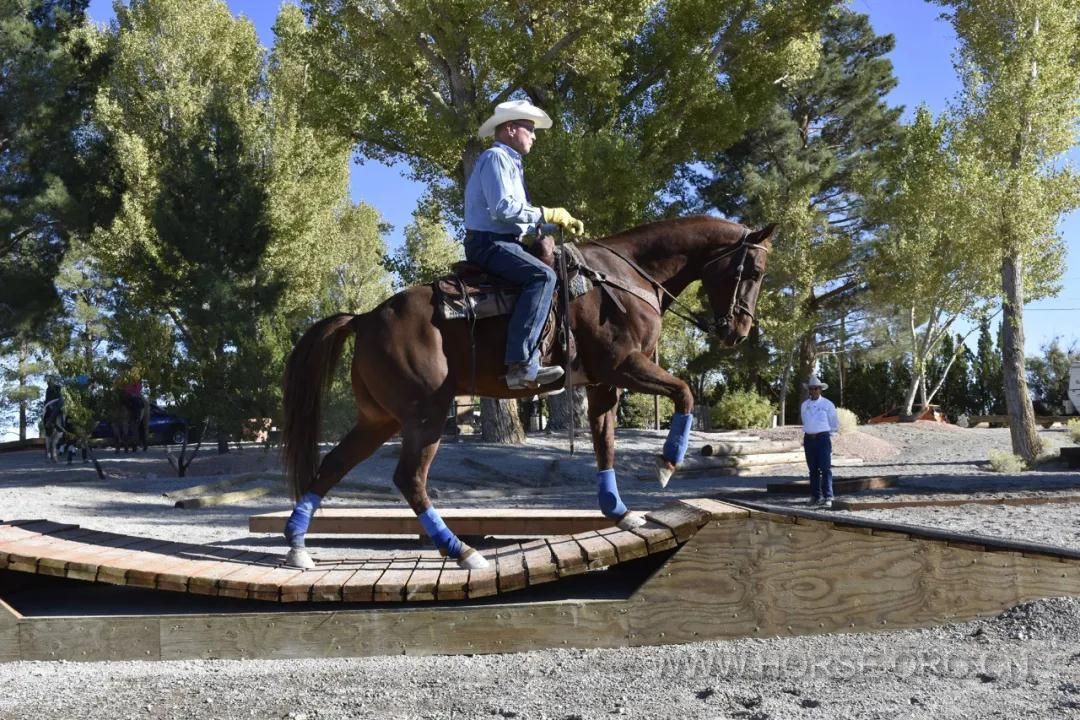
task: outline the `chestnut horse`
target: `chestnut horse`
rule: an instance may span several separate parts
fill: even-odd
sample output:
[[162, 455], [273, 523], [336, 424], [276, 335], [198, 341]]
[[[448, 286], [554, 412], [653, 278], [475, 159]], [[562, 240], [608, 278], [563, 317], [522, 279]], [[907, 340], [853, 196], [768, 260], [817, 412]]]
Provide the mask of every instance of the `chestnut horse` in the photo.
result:
[[[283, 457], [296, 503], [285, 532], [290, 548], [286, 563], [298, 567], [314, 566], [303, 545], [310, 518], [325, 495], [353, 468], [399, 431], [403, 442], [393, 481], [441, 552], [470, 570], [488, 566], [482, 555], [460, 542], [434, 510], [426, 490], [428, 470], [436, 454], [451, 403], [457, 395], [475, 394], [495, 398], [531, 397], [537, 390], [508, 390], [503, 379], [507, 316], [475, 321], [475, 344], [466, 320], [444, 320], [437, 314], [431, 285], [405, 289], [362, 315], [338, 314], [319, 321], [300, 338], [286, 364], [284, 392]], [[676, 410], [663, 452], [656, 460], [658, 477], [664, 486], [685, 454], [694, 399], [687, 385], [651, 361], [661, 333], [661, 316], [691, 282], [701, 280], [713, 311], [713, 322], [694, 318], [730, 347], [744, 340], [750, 332], [774, 226], [756, 231], [722, 219], [700, 216], [650, 223], [598, 241], [578, 244], [586, 265], [602, 274], [607, 281], [571, 301], [571, 326], [577, 351], [570, 369], [574, 385], [586, 385], [589, 422], [598, 470], [598, 498], [601, 511], [625, 529], [643, 524], [641, 515], [627, 511], [618, 494], [614, 471], [614, 430], [619, 388], [672, 398]], [[351, 383], [358, 410], [357, 423], [320, 462], [318, 446], [322, 394], [350, 336], [356, 339], [351, 364]]]

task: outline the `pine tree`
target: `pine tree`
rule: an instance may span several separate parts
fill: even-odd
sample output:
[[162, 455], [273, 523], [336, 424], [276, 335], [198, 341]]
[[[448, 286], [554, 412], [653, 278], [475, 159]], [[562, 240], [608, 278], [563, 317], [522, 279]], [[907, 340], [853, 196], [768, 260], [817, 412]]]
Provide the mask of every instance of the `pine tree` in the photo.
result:
[[763, 121], [750, 129], [739, 141], [710, 160], [705, 173], [694, 180], [704, 204], [749, 224], [780, 223], [760, 305], [763, 329], [778, 350], [780, 395], [798, 395], [796, 388], [813, 369], [820, 344], [830, 344], [840, 315], [856, 316], [851, 299], [863, 289], [857, 268], [863, 234], [867, 229], [861, 214], [863, 172], [871, 175], [878, 149], [897, 134], [900, 109], [888, 107], [883, 98], [897, 83], [886, 55], [893, 49], [893, 37], [875, 35], [865, 15], [839, 8], [829, 16], [820, 30], [821, 54], [817, 69], [806, 79], [783, 82], [783, 95]]
[[974, 414], [983, 415], [1003, 414], [1004, 410], [1004, 396], [1001, 357], [995, 346], [990, 330], [990, 319], [983, 319], [980, 323], [976, 354], [973, 367], [972, 396], [971, 410]]

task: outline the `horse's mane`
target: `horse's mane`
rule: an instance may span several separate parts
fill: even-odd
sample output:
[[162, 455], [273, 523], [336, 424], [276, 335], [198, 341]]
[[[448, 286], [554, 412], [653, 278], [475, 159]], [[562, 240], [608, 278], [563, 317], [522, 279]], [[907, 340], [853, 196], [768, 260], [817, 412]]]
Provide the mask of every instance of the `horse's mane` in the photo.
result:
[[712, 226], [717, 228], [727, 226], [740, 227], [738, 223], [729, 220], [707, 215], [695, 215], [684, 217], [654, 221], [621, 231], [613, 235], [596, 239], [607, 245], [648, 244], [652, 241], [670, 237], [674, 234], [681, 235], [695, 235], [699, 232]]

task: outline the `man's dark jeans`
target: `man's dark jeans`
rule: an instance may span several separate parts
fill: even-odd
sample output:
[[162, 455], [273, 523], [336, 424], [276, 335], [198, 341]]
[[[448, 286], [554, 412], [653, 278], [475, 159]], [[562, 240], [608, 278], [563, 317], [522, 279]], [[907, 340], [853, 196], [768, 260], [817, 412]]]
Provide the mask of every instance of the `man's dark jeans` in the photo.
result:
[[530, 254], [522, 244], [505, 236], [481, 232], [469, 232], [466, 237], [464, 245], [467, 260], [521, 288], [522, 292], [516, 303], [509, 324], [505, 360], [505, 364], [529, 363], [528, 379], [535, 379], [540, 360], [538, 349], [540, 335], [549, 312], [556, 283], [556, 274], [552, 269]]
[[817, 500], [824, 499], [831, 500], [833, 496], [833, 488], [831, 466], [831, 435], [828, 431], [811, 435], [804, 435], [804, 452], [809, 471], [810, 480], [811, 500]]

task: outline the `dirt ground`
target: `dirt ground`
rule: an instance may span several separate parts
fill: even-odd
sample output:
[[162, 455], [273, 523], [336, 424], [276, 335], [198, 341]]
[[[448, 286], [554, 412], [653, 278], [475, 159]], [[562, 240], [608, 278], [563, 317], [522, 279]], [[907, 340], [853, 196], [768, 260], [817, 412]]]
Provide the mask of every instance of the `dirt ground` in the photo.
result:
[[[558, 650], [499, 656], [282, 661], [213, 661], [146, 663], [13, 663], [1, 666], [0, 718], [432, 718], [599, 718], [619, 715], [656, 718], [1080, 718], [1080, 601], [1051, 598], [1021, 605], [997, 617], [919, 630], [712, 642], [620, 650]], [[100, 452], [104, 481], [87, 464], [49, 465], [38, 451], [0, 454], [0, 519], [42, 518], [135, 535], [285, 552], [279, 538], [249, 535], [248, 516], [289, 507], [276, 453], [247, 446], [223, 456], [202, 451], [185, 479], [176, 478], [161, 448], [133, 455]], [[971, 430], [922, 423], [865, 427], [835, 440], [835, 456], [859, 463], [836, 468], [836, 478], [882, 474], [896, 478], [893, 488], [859, 493], [860, 498], [1046, 497], [1063, 499], [1080, 493], [1080, 474], [1052, 463], [1012, 477], [988, 471], [988, 450], [1008, 448], [1008, 430]], [[540, 434], [515, 447], [489, 446], [466, 437], [445, 441], [431, 473], [432, 496], [439, 507], [595, 507], [594, 464], [588, 438], [580, 436], [572, 457], [565, 438]], [[765, 493], [768, 483], [802, 478], [804, 469], [797, 463], [749, 476], [722, 475], [698, 451], [725, 436], [693, 433], [689, 460], [664, 491], [651, 476], [650, 462], [664, 440], [662, 431], [619, 432], [617, 468], [623, 498], [634, 509], [649, 509], [677, 497], [733, 497], [790, 506], [805, 498]], [[1017, 508], [979, 505], [864, 511], [858, 516], [1080, 549], [1080, 524], [1074, 503]], [[347, 476], [326, 506], [404, 506], [390, 480], [400, 446], [392, 441]], [[203, 494], [256, 490], [252, 496], [234, 503], [189, 510], [174, 507], [184, 488], [208, 484]], [[798, 429], [782, 428], [755, 433], [768, 441], [798, 441]], [[313, 553], [345, 553], [341, 540], [312, 538]], [[1041, 432], [1049, 449], [1067, 443], [1063, 430]], [[403, 541], [402, 551], [416, 550], [416, 541]]]

